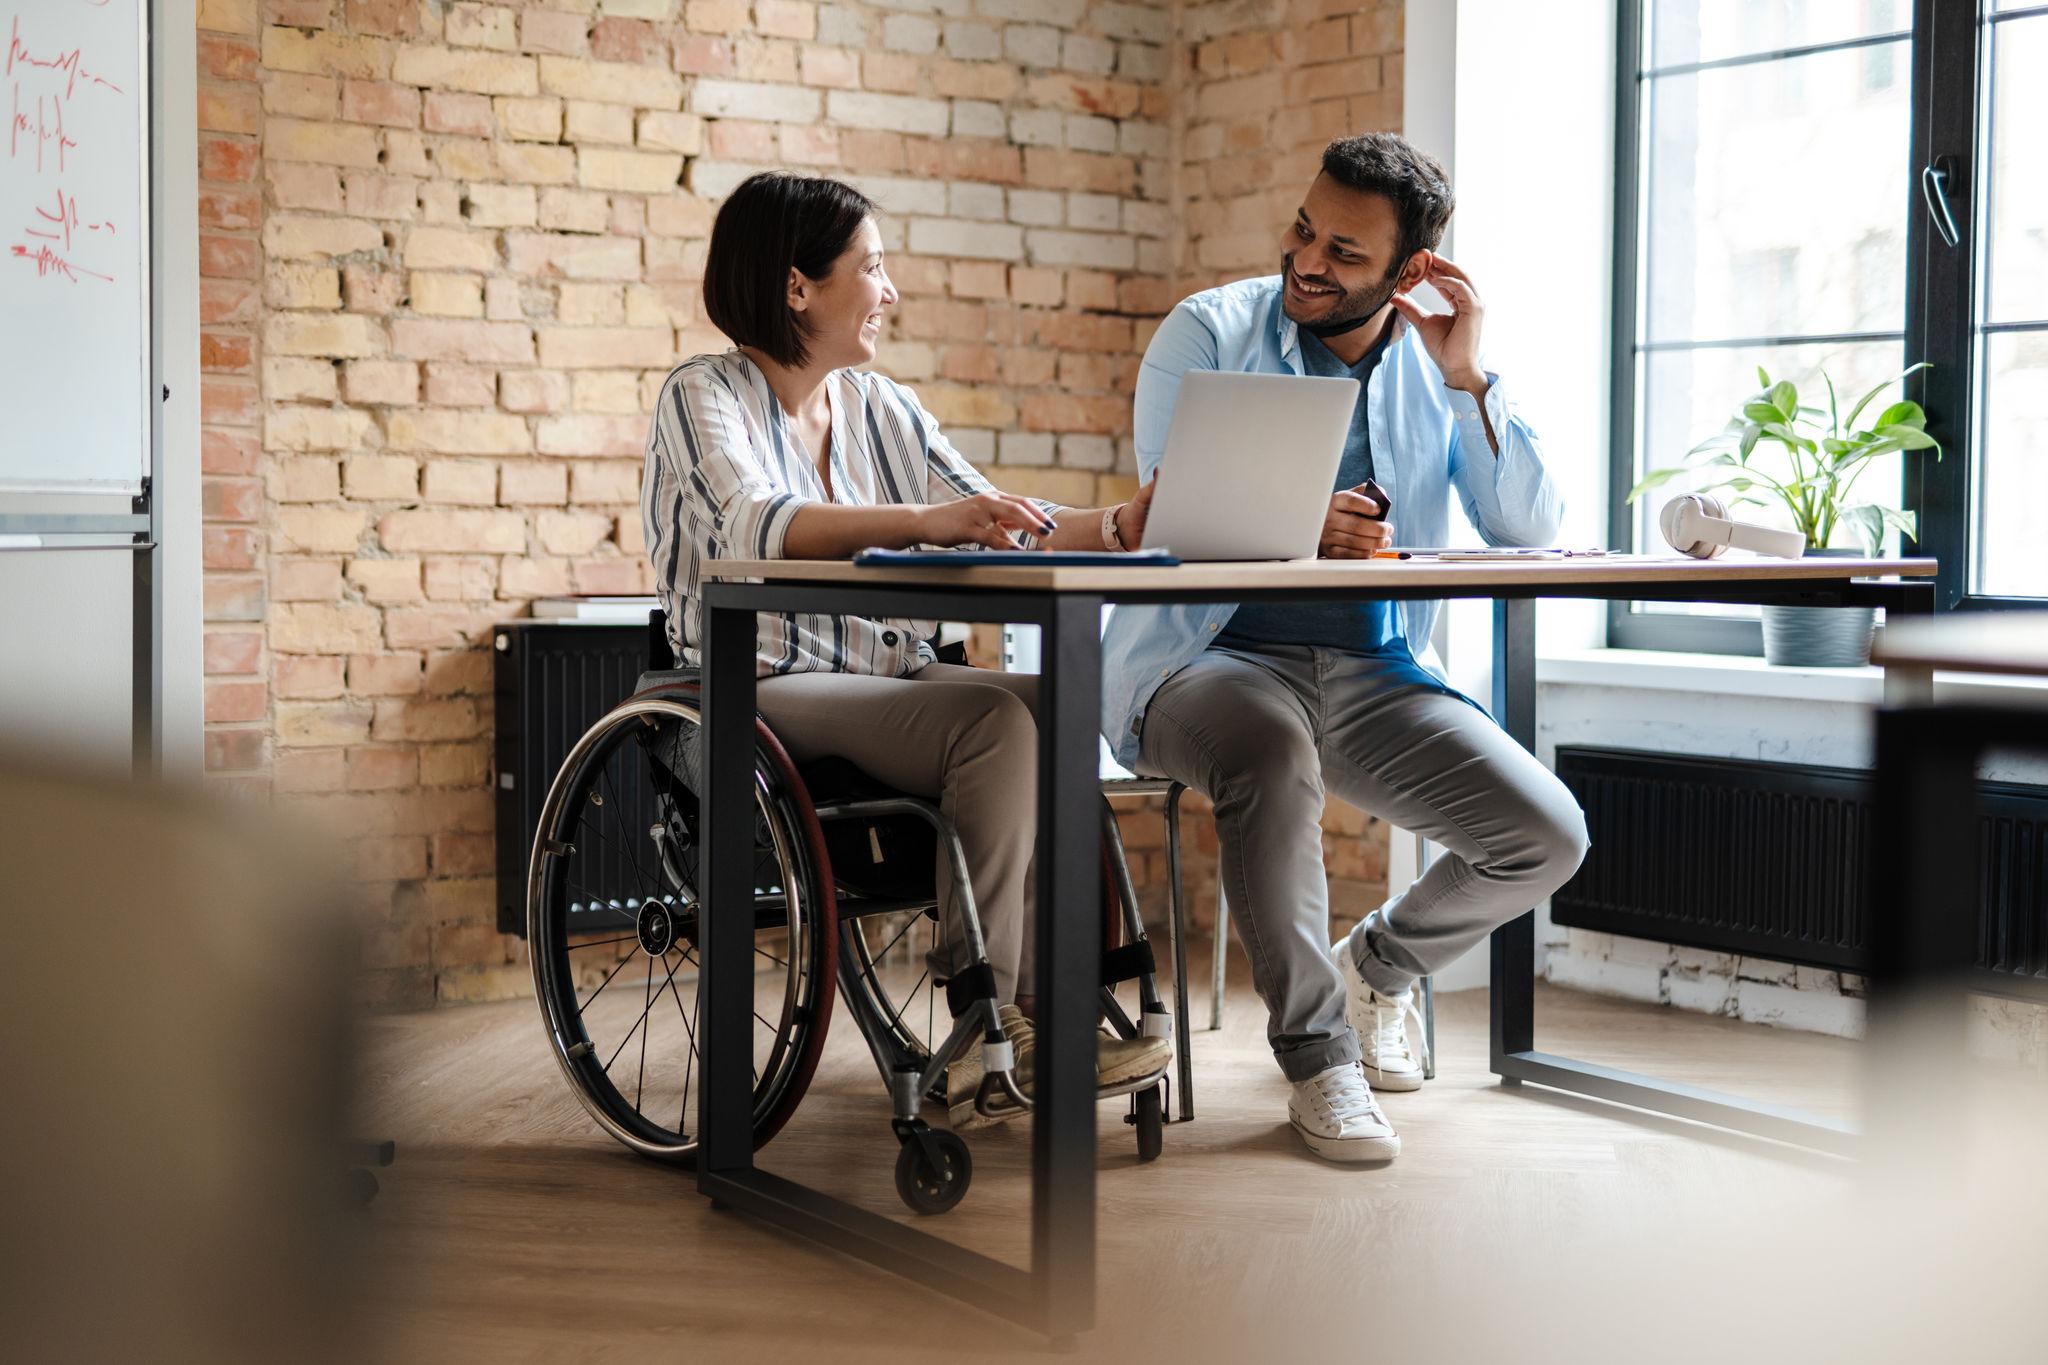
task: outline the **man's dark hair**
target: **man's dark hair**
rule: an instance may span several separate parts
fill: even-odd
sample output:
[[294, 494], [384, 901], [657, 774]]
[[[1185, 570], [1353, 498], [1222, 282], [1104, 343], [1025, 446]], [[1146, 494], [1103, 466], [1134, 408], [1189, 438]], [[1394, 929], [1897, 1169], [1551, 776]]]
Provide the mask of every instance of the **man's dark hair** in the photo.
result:
[[1372, 133], [1333, 141], [1325, 148], [1321, 171], [1349, 189], [1383, 195], [1395, 206], [1398, 223], [1397, 251], [1388, 273], [1395, 273], [1419, 250], [1438, 247], [1455, 206], [1455, 198], [1442, 165], [1397, 134]]
[[807, 363], [809, 329], [787, 302], [789, 273], [792, 266], [812, 280], [823, 280], [852, 243], [862, 223], [878, 212], [874, 203], [854, 188], [835, 180], [776, 172], [753, 174], [733, 190], [716, 215], [705, 262], [704, 301], [708, 320], [737, 345], [754, 347], [781, 365], [795, 367]]

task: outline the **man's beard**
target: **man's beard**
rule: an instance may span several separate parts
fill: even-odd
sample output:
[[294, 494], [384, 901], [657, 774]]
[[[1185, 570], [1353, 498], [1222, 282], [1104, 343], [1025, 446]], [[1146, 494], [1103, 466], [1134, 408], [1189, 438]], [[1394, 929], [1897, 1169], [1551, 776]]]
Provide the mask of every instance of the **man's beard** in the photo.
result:
[[[1399, 275], [1398, 267], [1377, 282], [1362, 289], [1340, 292], [1335, 304], [1326, 317], [1312, 324], [1296, 320], [1298, 325], [1320, 338], [1340, 335], [1362, 326], [1385, 307], [1396, 291]], [[1293, 268], [1294, 253], [1283, 254], [1283, 273], [1311, 286], [1341, 288], [1332, 280], [1297, 275]]]

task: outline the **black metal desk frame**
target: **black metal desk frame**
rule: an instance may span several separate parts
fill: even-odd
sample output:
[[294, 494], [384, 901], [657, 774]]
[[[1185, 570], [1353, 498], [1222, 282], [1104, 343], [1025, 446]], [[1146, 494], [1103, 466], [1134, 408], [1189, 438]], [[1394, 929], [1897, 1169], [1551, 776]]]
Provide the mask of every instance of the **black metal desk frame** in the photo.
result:
[[[751, 1132], [749, 937], [725, 935], [721, 916], [708, 914], [702, 931], [699, 1191], [730, 1206], [1061, 1340], [1093, 1326], [1096, 1304], [1094, 1033], [1100, 887], [1096, 822], [1101, 610], [1105, 604], [1214, 600], [1214, 591], [1072, 591], [865, 583], [707, 581], [704, 587], [708, 785], [704, 827], [707, 905], [749, 904], [756, 611], [844, 614], [1037, 625], [1041, 630], [1037, 947], [1037, 1111], [1033, 1119], [1031, 1265], [1020, 1270], [756, 1167]], [[1528, 1082], [1799, 1144], [1840, 1152], [1854, 1136], [1846, 1126], [1789, 1108], [1539, 1052], [1534, 1039], [1534, 911], [1495, 931], [1491, 944], [1491, 1070], [1510, 1085]], [[1688, 585], [1640, 583], [1401, 588], [1375, 580], [1371, 596], [1389, 600], [1474, 596], [1495, 599], [1493, 714], [1513, 738], [1533, 752], [1536, 740], [1535, 601], [1537, 597], [1881, 607], [1915, 615], [1933, 610], [1932, 581], [1798, 579]], [[1359, 597], [1358, 589], [1234, 591], [1244, 601], [1341, 601]], [[749, 717], [743, 727], [719, 724], [725, 714]]]
[[1881, 708], [1876, 716], [1871, 999], [1871, 1041], [1882, 1049], [1910, 1050], [1920, 1057], [1957, 1058], [1966, 1053], [1966, 1001], [1976, 967], [1980, 910], [1981, 835], [1977, 764], [1991, 747], [2048, 755], [2048, 709], [1980, 705], [1930, 704]]

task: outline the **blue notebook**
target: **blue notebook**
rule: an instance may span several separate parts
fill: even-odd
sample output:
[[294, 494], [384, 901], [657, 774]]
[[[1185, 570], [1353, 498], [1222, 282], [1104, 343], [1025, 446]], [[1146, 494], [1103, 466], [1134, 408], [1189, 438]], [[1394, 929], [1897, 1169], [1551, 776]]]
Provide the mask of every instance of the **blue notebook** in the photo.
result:
[[1172, 567], [1181, 564], [1178, 557], [1165, 550], [1142, 550], [1134, 552], [1027, 550], [1008, 551], [986, 550], [906, 550], [866, 549], [855, 555], [853, 562], [861, 566], [892, 567], [983, 567], [1006, 566], [1043, 567]]

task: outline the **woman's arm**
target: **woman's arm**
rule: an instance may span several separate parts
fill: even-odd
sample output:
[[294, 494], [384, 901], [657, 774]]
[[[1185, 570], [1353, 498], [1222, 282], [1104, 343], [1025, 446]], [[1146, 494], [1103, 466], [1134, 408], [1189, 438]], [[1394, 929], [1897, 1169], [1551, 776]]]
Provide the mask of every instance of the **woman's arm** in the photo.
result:
[[[923, 544], [952, 545], [978, 544], [997, 549], [1024, 549], [1012, 532], [1034, 535], [1045, 549], [1103, 551], [1102, 519], [1108, 508], [1076, 509], [1063, 507], [1046, 514], [1036, 502], [993, 491], [938, 504], [897, 504], [869, 507], [853, 507], [817, 502], [803, 503], [790, 521], [782, 543], [783, 557], [805, 559], [844, 559], [870, 547], [897, 549]], [[1135, 549], [1140, 543], [1154, 485], [1146, 485], [1132, 501], [1118, 505], [1115, 530], [1124, 548]], [[1046, 518], [1053, 518], [1049, 534]]]
[[999, 549], [1022, 549], [1011, 533], [1043, 534], [1049, 529], [1045, 513], [1028, 500], [993, 492], [936, 504], [893, 504], [863, 508], [808, 501], [792, 517], [782, 543], [783, 557], [809, 559], [845, 559], [869, 547], [897, 549], [923, 544], [947, 546], [977, 544]]
[[1103, 531], [1104, 514], [1113, 511], [1112, 532], [1122, 550], [1137, 550], [1140, 546], [1156, 483], [1156, 475], [1154, 481], [1141, 487], [1131, 500], [1111, 508], [1076, 509], [1060, 507], [1055, 514], [1056, 530], [1044, 540], [1045, 548], [1064, 550], [1108, 550]]

